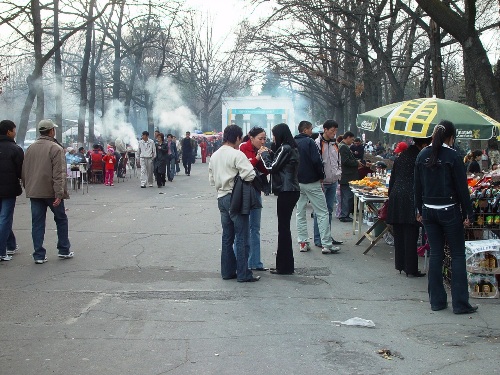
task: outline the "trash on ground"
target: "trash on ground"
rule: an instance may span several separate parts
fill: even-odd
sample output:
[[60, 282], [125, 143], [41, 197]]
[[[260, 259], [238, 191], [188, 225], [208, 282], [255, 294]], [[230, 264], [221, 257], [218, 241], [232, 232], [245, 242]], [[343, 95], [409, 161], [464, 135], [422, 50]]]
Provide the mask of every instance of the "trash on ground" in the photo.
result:
[[333, 323], [349, 326], [369, 327], [370, 328], [375, 327], [375, 323], [371, 320], [367, 320], [362, 318], [356, 317], [354, 317], [342, 322], [340, 321], [333, 321]]

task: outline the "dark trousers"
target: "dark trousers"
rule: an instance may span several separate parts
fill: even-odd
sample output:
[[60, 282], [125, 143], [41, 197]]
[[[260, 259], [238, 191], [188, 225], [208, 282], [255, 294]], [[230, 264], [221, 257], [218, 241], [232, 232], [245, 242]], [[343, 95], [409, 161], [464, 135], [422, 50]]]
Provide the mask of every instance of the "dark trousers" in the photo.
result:
[[165, 173], [161, 173], [155, 172], [155, 174], [157, 185], [158, 187], [163, 186], [165, 186]]
[[294, 273], [294, 268], [293, 245], [290, 227], [291, 217], [296, 204], [300, 195], [300, 191], [292, 191], [290, 192], [280, 192], [277, 199], [278, 232], [278, 247], [276, 257], [276, 269], [281, 272], [286, 273]]
[[394, 234], [395, 258], [395, 268], [399, 271], [403, 271], [408, 274], [415, 274], [418, 270], [418, 264], [417, 245], [419, 230], [418, 225], [412, 224], [393, 224]]
[[192, 162], [191, 155], [183, 155], [182, 160], [183, 165], [185, 170], [185, 174], [187, 174], [189, 175], [191, 171], [191, 166]]
[[428, 276], [428, 290], [431, 307], [440, 308], [444, 307], [447, 302], [447, 294], [443, 284], [443, 277], [442, 270], [444, 255], [445, 240], [447, 241], [451, 255], [452, 267], [451, 289], [453, 312], [459, 312], [467, 310], [472, 306], [469, 303], [468, 285], [466, 267], [464, 229], [461, 210], [457, 204], [453, 206], [445, 209], [432, 209], [424, 206], [422, 212], [423, 223], [427, 234], [430, 247], [430, 256]]
[[350, 214], [353, 210], [354, 200], [354, 195], [351, 189], [350, 189], [349, 185], [345, 185], [341, 184], [340, 186], [341, 198], [341, 213], [339, 218], [348, 218]]

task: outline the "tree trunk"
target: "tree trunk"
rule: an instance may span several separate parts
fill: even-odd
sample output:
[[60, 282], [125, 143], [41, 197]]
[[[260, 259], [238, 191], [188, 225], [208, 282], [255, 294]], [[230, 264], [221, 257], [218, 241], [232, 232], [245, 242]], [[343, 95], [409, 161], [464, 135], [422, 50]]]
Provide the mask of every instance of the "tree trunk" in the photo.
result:
[[89, 8], [87, 18], [88, 22], [85, 35], [86, 37], [80, 79], [80, 102], [78, 122], [78, 143], [82, 145], [85, 141], [85, 120], [88, 101], [87, 90], [87, 83], [90, 60], [92, 41], [93, 22], [92, 22], [95, 0], [91, 0], [89, 3]]
[[425, 57], [424, 62], [423, 75], [421, 81], [420, 79], [419, 88], [419, 92], [418, 97], [423, 98], [427, 97], [427, 89], [430, 85], [430, 66], [431, 56], [430, 51]]
[[430, 24], [430, 36], [429, 34], [432, 66], [432, 78], [434, 94], [437, 98], [445, 99], [445, 96], [442, 69], [441, 41], [440, 33], [440, 29], [438, 25], [435, 21], [431, 19]]
[[113, 76], [113, 99], [119, 100], [120, 93], [121, 77], [120, 73], [121, 67], [121, 47], [122, 29], [122, 25], [124, 13], [124, 9], [126, 0], [123, 0], [121, 4], [120, 3], [119, 15], [116, 33], [113, 44], [114, 48]]
[[135, 83], [141, 63], [143, 54], [143, 49], [141, 48], [135, 54], [133, 69], [131, 75], [128, 87], [126, 94], [124, 105], [124, 113], [126, 117], [126, 121], [130, 123], [130, 110], [133, 93]]
[[92, 54], [90, 70], [89, 83], [90, 91], [88, 107], [89, 106], [89, 121], [88, 139], [88, 143], [93, 144], [95, 141], [95, 117], [96, 95], [96, 42], [95, 29], [93, 30], [92, 47]]
[[33, 104], [38, 94], [42, 96], [40, 103], [40, 97], [37, 101], [37, 112], [36, 110], [37, 124], [43, 117], [43, 89], [38, 88], [42, 85], [42, 69], [43, 65], [42, 56], [42, 31], [40, 9], [40, 5], [38, 0], [31, 0], [31, 12], [33, 27], [33, 36], [34, 46], [35, 66], [33, 71], [27, 78], [28, 90], [28, 94], [22, 111], [19, 125], [17, 135], [18, 142], [23, 146], [28, 126], [29, 119]]
[[[64, 130], [63, 124], [62, 103], [63, 88], [62, 73], [62, 62], [60, 49], [58, 48], [54, 55], [54, 62], [55, 84], [55, 123], [60, 125], [61, 129], [56, 134], [56, 138], [61, 144], [62, 140], [62, 134]], [[60, 40], [59, 19], [59, 0], [54, 0], [54, 46], [58, 45]]]
[[463, 57], [464, 68], [465, 92], [466, 104], [474, 108], [478, 108], [477, 96], [476, 77], [475, 79], [473, 68], [470, 63], [468, 55], [464, 54]]

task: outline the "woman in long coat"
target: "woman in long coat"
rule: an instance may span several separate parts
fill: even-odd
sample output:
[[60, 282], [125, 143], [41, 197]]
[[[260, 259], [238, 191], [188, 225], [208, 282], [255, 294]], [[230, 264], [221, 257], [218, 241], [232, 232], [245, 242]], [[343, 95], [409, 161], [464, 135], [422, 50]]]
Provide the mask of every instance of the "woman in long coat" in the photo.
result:
[[419, 232], [419, 225], [416, 219], [416, 213], [414, 193], [414, 172], [416, 159], [421, 149], [427, 146], [430, 142], [430, 138], [420, 139], [414, 138], [415, 144], [410, 146], [395, 160], [389, 184], [389, 197], [387, 217], [386, 222], [392, 225], [393, 229], [395, 250], [395, 268], [401, 273], [403, 270], [407, 276], [418, 277], [426, 276], [418, 270], [418, 265], [417, 244]]
[[157, 139], [156, 150], [156, 157], [153, 162], [154, 173], [155, 175], [158, 188], [165, 186], [166, 178], [165, 179], [166, 174], [166, 170], [168, 161], [168, 145], [164, 141], [164, 133], [159, 133], [156, 138]]

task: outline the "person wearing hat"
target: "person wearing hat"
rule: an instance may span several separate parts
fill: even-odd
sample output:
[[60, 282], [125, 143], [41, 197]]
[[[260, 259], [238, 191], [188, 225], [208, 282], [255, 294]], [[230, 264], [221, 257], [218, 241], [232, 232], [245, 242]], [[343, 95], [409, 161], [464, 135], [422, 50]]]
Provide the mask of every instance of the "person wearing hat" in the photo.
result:
[[47, 207], [53, 212], [57, 230], [57, 240], [58, 257], [62, 259], [72, 258], [74, 254], [70, 249], [70, 243], [68, 235], [68, 220], [63, 200], [69, 198], [66, 183], [66, 173], [64, 149], [55, 138], [57, 125], [51, 120], [46, 119], [39, 122], [38, 127], [40, 136], [26, 151], [22, 172], [22, 181], [25, 188], [26, 197], [30, 198], [32, 218], [32, 235], [34, 250], [33, 257], [36, 264], [42, 264], [47, 261], [46, 250], [43, 246], [45, 231]]
[[397, 156], [398, 155], [407, 149], [408, 149], [408, 144], [405, 142], [399, 142], [394, 150], [394, 152]]
[[66, 164], [76, 164], [78, 161], [75, 154], [77, 153], [73, 147], [67, 147], [66, 150], [65, 159], [66, 157]]

